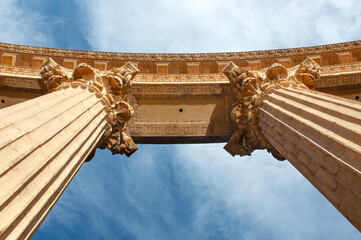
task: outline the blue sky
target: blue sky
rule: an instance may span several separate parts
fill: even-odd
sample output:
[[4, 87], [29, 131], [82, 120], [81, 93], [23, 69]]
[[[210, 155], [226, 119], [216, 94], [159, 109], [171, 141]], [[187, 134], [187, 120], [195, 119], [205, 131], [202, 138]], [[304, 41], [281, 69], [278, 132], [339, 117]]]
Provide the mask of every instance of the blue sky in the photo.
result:
[[[263, 151], [256, 151], [249, 157], [232, 157], [222, 149], [224, 144], [202, 144], [198, 145], [139, 145], [139, 150], [129, 158], [122, 156], [113, 156], [109, 151], [99, 150], [91, 162], [85, 163], [33, 237], [34, 239], [257, 239], [360, 239], [359, 232], [305, 179], [287, 161], [279, 162]], [[179, 1], [167, 0], [141, 1], [91, 0], [34, 1], [18, 0], [0, 0], [0, 41], [4, 42], [38, 46], [72, 49], [129, 52], [209, 52], [242, 51], [309, 46], [361, 39], [361, 5], [357, 0], [329, 1], [293, 1], [187, 0]]]

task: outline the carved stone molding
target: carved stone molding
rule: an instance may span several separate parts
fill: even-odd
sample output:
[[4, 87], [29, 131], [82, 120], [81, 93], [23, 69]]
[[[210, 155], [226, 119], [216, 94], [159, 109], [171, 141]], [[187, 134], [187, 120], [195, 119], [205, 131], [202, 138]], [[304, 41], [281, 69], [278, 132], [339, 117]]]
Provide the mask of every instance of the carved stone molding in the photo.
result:
[[334, 74], [341, 73], [346, 73], [359, 72], [361, 69], [361, 63], [359, 62], [352, 62], [354, 63], [336, 65], [324, 66], [322, 67], [320, 72], [321, 72], [322, 75]]
[[193, 54], [183, 53], [175, 54], [171, 53], [167, 54], [161, 54], [125, 53], [101, 52], [87, 51], [71, 50], [47, 48], [17, 45], [14, 44], [0, 43], [0, 51], [15, 53], [24, 53], [24, 52], [41, 55], [45, 54], [49, 56], [57, 56], [68, 57], [77, 56], [78, 58], [101, 59], [114, 60], [118, 60], [122, 59], [128, 61], [170, 61], [174, 60], [191, 61], [191, 62], [207, 60], [211, 59], [224, 61], [225, 57], [228, 60], [243, 58], [241, 59], [249, 59], [269, 57], [288, 56], [302, 54], [312, 54], [312, 55], [325, 52], [340, 51], [347, 51], [351, 49], [359, 48], [361, 45], [361, 41], [352, 41], [354, 42], [349, 42], [325, 45], [310, 47], [305, 47], [285, 49], [262, 51], [240, 52], [216, 53], [199, 53]]
[[[229, 83], [225, 75], [216, 73], [208, 74], [149, 74], [139, 73], [132, 79], [133, 86], [131, 92], [137, 94], [138, 94], [133, 87], [146, 84], [158, 85], [160, 86], [166, 84], [208, 84]], [[361, 83], [361, 63], [353, 62], [355, 63], [349, 64], [322, 66], [320, 70], [321, 77], [314, 88], [318, 89], [323, 88], [337, 87], [345, 85], [356, 85]], [[39, 69], [35, 68], [20, 66], [12, 66], [0, 65], [0, 86], [5, 86], [22, 89], [23, 88], [42, 90], [39, 84], [40, 77], [40, 73]]]
[[228, 82], [224, 75], [222, 74], [188, 74], [144, 74], [140, 73], [134, 78], [133, 82], [136, 83], [165, 83], [199, 83], [216, 82], [223, 83]]
[[5, 74], [11, 75], [24, 76], [40, 76], [38, 68], [33, 68], [21, 66], [14, 66], [0, 65], [0, 73], [3, 75], [7, 75]]
[[231, 138], [224, 148], [231, 154], [240, 156], [249, 155], [256, 149], [267, 149], [276, 159], [281, 160], [285, 159], [266, 139], [262, 134], [260, 130], [258, 117], [259, 113], [259, 109], [267, 95], [275, 89], [290, 87], [301, 89], [314, 89], [315, 84], [320, 78], [320, 70], [319, 65], [310, 58], [307, 58], [304, 62], [292, 68], [287, 69], [280, 64], [276, 63], [267, 68], [257, 71], [250, 71], [240, 68], [231, 62], [223, 71], [230, 81], [232, 89], [237, 99], [235, 106], [231, 112], [231, 116], [233, 120], [237, 125], [237, 129], [233, 134]]
[[127, 90], [131, 87], [132, 79], [139, 71], [136, 67], [129, 63], [119, 68], [114, 68], [109, 71], [101, 71], [90, 66], [84, 63], [79, 64], [74, 70], [67, 69], [56, 63], [53, 59], [49, 58], [41, 67], [41, 73], [43, 82], [47, 86], [48, 92], [59, 91], [63, 89], [80, 87], [94, 94], [101, 99], [108, 116], [107, 120], [109, 125], [109, 128], [105, 135], [103, 140], [99, 147], [103, 149], [107, 148], [111, 150], [113, 154], [124, 154], [129, 156], [138, 149], [129, 134], [128, 129], [128, 122], [135, 112], [128, 102]]

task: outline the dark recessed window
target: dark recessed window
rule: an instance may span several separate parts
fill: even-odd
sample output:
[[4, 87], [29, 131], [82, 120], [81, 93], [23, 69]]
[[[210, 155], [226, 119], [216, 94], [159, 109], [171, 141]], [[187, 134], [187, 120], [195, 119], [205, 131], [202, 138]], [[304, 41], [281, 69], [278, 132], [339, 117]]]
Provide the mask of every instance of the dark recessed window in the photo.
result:
[[183, 112], [183, 108], [181, 108], [180, 107], [179, 112]]
[[358, 100], [359, 100], [359, 96], [356, 96], [355, 99]]
[[5, 100], [3, 99], [2, 98], [1, 103], [5, 103]]

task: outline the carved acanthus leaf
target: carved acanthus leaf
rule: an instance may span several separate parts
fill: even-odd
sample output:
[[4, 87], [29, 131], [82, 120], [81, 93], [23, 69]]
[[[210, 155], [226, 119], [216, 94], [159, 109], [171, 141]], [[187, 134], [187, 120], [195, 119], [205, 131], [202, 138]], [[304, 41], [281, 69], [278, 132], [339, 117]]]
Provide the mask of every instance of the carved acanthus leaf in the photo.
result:
[[109, 71], [101, 71], [90, 66], [84, 63], [79, 64], [74, 70], [67, 69], [56, 63], [53, 59], [50, 58], [41, 65], [41, 73], [44, 84], [48, 87], [48, 92], [57, 91], [71, 87], [75, 88], [79, 86], [93, 93], [102, 100], [108, 114], [108, 118], [109, 128], [99, 146], [101, 148], [109, 148], [113, 154], [125, 154], [129, 156], [138, 149], [129, 134], [128, 129], [128, 121], [133, 116], [134, 112], [133, 108], [129, 105], [128, 100], [127, 91], [131, 86], [133, 77], [140, 71], [134, 65], [127, 63], [123, 66], [119, 68], [114, 68]]
[[307, 58], [304, 62], [292, 68], [287, 69], [280, 64], [276, 63], [267, 68], [257, 71], [249, 71], [239, 67], [231, 62], [223, 71], [230, 81], [232, 89], [236, 97], [237, 101], [231, 113], [231, 117], [237, 125], [237, 129], [234, 133], [229, 141], [224, 148], [231, 154], [240, 156], [249, 155], [256, 149], [267, 149], [276, 159], [281, 160], [285, 159], [265, 138], [260, 131], [258, 115], [260, 106], [265, 98], [273, 89], [283, 87], [308, 88], [313, 89], [320, 77], [318, 64], [314, 62], [311, 58]]

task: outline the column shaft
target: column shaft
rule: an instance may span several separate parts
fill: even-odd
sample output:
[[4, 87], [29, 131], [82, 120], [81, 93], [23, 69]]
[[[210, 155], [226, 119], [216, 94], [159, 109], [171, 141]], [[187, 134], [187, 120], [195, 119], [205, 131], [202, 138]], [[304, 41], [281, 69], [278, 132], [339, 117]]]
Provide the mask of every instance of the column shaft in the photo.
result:
[[259, 110], [259, 124], [262, 133], [268, 141], [332, 203], [357, 229], [361, 232], [361, 104], [354, 101], [318, 92], [302, 89], [281, 87], [266, 96]]
[[0, 110], [0, 162], [0, 184], [1, 188], [0, 195], [0, 239], [23, 239], [30, 238], [92, 150], [96, 147], [104, 133], [108, 128], [106, 111], [101, 99], [94, 94], [80, 87], [75, 88], [69, 87], [17, 105]]

